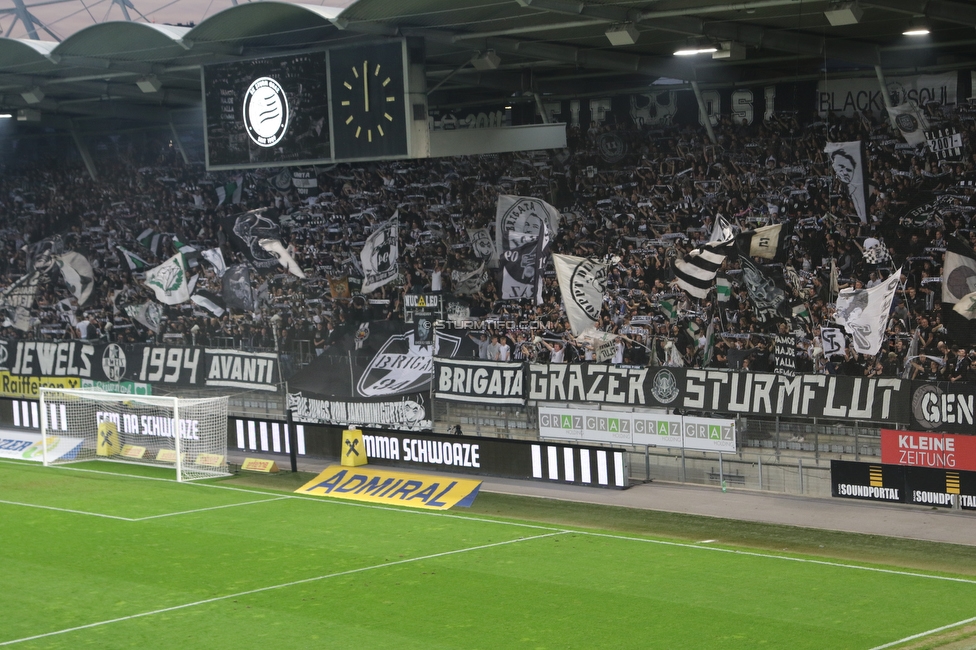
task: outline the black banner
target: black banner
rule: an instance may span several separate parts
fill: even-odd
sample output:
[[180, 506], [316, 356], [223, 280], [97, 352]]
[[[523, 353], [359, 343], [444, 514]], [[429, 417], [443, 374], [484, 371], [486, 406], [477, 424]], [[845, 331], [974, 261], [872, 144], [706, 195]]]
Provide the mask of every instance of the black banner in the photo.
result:
[[209, 386], [251, 390], [276, 391], [279, 381], [277, 354], [268, 352], [248, 352], [230, 349], [204, 349], [198, 347], [98, 344], [81, 341], [52, 342], [0, 340], [0, 368], [15, 376], [44, 377], [75, 377], [101, 382], [133, 381], [158, 385], [193, 387]]
[[495, 362], [480, 360], [465, 360], [434, 358], [434, 394], [436, 398], [453, 401], [493, 404], [504, 404], [521, 405], [525, 403], [524, 378], [524, 365], [520, 362]]
[[831, 460], [831, 494], [835, 497], [902, 503], [906, 503], [905, 474], [906, 468], [901, 466]]
[[621, 405], [678, 408], [689, 412], [776, 416], [781, 415], [888, 422], [908, 422], [908, 398], [909, 382], [896, 378], [862, 378], [807, 374], [790, 377], [769, 373], [660, 367], [637, 368], [597, 364], [530, 364], [528, 376], [528, 399], [555, 402], [602, 402]]
[[974, 421], [976, 402], [976, 386], [965, 382], [952, 383], [948, 382], [932, 383], [912, 382], [910, 401], [911, 423], [913, 430], [925, 432], [932, 431], [948, 433], [976, 434], [976, 421]]
[[348, 328], [340, 333], [336, 343], [290, 380], [290, 387], [295, 393], [289, 396], [289, 407], [297, 421], [308, 423], [353, 424], [365, 427], [400, 428], [411, 430], [431, 430], [432, 422], [429, 395], [434, 368], [433, 356], [474, 358], [476, 347], [463, 331], [434, 331], [432, 343], [426, 344], [420, 341], [414, 325], [383, 321]]

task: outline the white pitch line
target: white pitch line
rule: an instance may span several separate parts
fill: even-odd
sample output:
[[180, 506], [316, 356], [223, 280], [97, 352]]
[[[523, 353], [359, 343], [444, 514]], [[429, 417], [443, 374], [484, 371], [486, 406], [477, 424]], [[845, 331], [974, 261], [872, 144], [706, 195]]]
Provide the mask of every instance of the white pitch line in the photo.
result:
[[11, 505], [49, 510], [61, 512], [99, 517], [130, 522], [138, 521], [134, 519], [124, 517], [92, 512], [34, 504], [24, 503], [4, 500], [0, 500], [0, 503]]
[[442, 552], [414, 558], [405, 559], [318, 576], [211, 598], [141, 613], [55, 631], [8, 641], [0, 642], [0, 646], [6, 646], [111, 624], [155, 615], [250, 595], [319, 581], [384, 568], [458, 554], [487, 549], [516, 543], [535, 540], [559, 535], [569, 531], [551, 533]]
[[[881, 573], [969, 584], [976, 584], [976, 580], [850, 564], [739, 550], [703, 545], [703, 543], [687, 543], [611, 534], [515, 522], [462, 515], [442, 511], [402, 508], [364, 503], [338, 499], [326, 499], [310, 495], [288, 494], [285, 498], [332, 505], [391, 511], [409, 515], [431, 516], [551, 531], [558, 533], [568, 533], [625, 540], [676, 547], [798, 562]], [[179, 485], [192, 485], [203, 488], [212, 488], [273, 496], [277, 492], [272, 492], [229, 486], [216, 485], [204, 483], [178, 483], [173, 479], [139, 476], [59, 465], [54, 465], [49, 468], [167, 482]], [[0, 459], [0, 463], [6, 462], [27, 467], [26, 463]]]
[[871, 650], [882, 650], [889, 648], [918, 639], [940, 632], [967, 624], [972, 622], [976, 622], [976, 617], [967, 619], [946, 625], [923, 632], [903, 638], [902, 639], [872, 648]]
[[920, 578], [954, 582], [976, 585], [976, 579], [970, 579], [889, 569], [867, 566], [848, 564], [814, 559], [763, 553], [695, 544], [650, 539], [611, 534], [582, 531], [569, 531], [585, 535], [679, 547], [746, 556], [774, 559], [825, 566]]
[[130, 521], [138, 522], [155, 519], [214, 510], [242, 506], [281, 500], [289, 498], [287, 495], [277, 497], [252, 501], [214, 506], [189, 510], [155, 515], [131, 519]]

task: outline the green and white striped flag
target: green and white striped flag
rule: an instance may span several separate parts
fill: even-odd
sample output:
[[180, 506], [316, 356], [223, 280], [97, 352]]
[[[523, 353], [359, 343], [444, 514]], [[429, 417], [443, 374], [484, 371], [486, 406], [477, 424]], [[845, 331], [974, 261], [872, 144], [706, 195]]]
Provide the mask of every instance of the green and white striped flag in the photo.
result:
[[723, 274], [716, 275], [716, 284], [715, 284], [718, 303], [730, 301], [732, 291], [731, 282], [728, 277]]
[[671, 320], [675, 318], [677, 314], [677, 310], [675, 305], [672, 301], [666, 300], [661, 300], [658, 305], [661, 312]]
[[701, 329], [699, 325], [693, 320], [690, 320], [686, 323], [685, 330], [690, 337], [695, 341], [697, 347], [697, 342]]
[[131, 271], [143, 270], [150, 267], [148, 262], [139, 256], [119, 246], [118, 249], [120, 251], [122, 260], [125, 261]]
[[243, 177], [240, 176], [222, 186], [215, 189], [218, 199], [218, 207], [229, 201], [230, 203], [237, 204], [241, 202], [243, 185]]
[[158, 233], [151, 229], [146, 229], [140, 234], [136, 238], [139, 243], [150, 250], [155, 255], [159, 255], [159, 248], [162, 236], [160, 233]]

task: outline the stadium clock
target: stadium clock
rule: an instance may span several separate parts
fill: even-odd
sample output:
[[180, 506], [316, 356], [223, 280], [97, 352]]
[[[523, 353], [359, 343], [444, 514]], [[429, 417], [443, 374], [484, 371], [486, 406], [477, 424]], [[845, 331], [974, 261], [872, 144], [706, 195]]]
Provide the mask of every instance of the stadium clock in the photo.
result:
[[334, 154], [335, 160], [394, 157], [407, 156], [407, 120], [404, 75], [404, 46], [402, 40], [374, 45], [339, 48], [330, 51], [330, 69]]

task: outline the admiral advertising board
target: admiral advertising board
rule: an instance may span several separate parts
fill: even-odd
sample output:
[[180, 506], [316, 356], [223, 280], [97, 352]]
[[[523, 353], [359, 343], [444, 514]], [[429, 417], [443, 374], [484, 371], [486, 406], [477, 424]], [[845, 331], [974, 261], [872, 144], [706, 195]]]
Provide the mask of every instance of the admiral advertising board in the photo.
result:
[[288, 406], [296, 422], [348, 425], [370, 428], [394, 428], [415, 431], [428, 431], [432, 429], [432, 414], [430, 402], [431, 381], [434, 375], [434, 357], [473, 357], [477, 349], [463, 331], [447, 332], [435, 329], [431, 343], [422, 343], [414, 326], [409, 324], [382, 321], [361, 324], [342, 333], [335, 344], [289, 380]]
[[524, 378], [524, 368], [521, 362], [492, 362], [481, 360], [467, 360], [434, 358], [434, 397], [445, 400], [476, 403], [521, 405], [525, 403]]
[[[363, 431], [363, 445], [369, 464], [428, 470], [523, 479], [534, 479], [599, 487], [623, 488], [629, 485], [627, 453], [621, 448], [604, 446], [598, 447], [555, 441], [534, 442], [483, 437], [474, 437], [373, 429]], [[304, 454], [340, 458], [345, 451], [342, 447], [342, 427], [304, 425]]]
[[28, 378], [37, 378], [44, 385], [59, 386], [61, 381], [80, 382], [82, 387], [102, 387], [115, 388], [114, 392], [148, 392], [147, 384], [194, 387], [207, 386], [276, 392], [279, 383], [277, 354], [269, 352], [249, 352], [238, 350], [171, 346], [96, 344], [76, 341], [57, 342], [0, 340], [0, 368], [11, 387]]
[[929, 467], [922, 467], [843, 461], [831, 461], [832, 496], [837, 497], [948, 508], [957, 503], [963, 509], [971, 510], [976, 509], [976, 472]]
[[568, 439], [626, 445], [640, 445], [670, 447], [732, 454], [736, 451], [735, 422], [730, 420], [684, 416], [664, 413], [642, 412], [623, 412], [608, 410], [580, 409], [567, 407], [539, 406], [539, 432], [542, 439]]
[[748, 415], [819, 417], [831, 419], [908, 422], [908, 381], [896, 378], [861, 378], [808, 374], [791, 377], [770, 373], [658, 367], [642, 368], [596, 364], [530, 364], [527, 378], [527, 398], [544, 402], [597, 402], [630, 407], [656, 407], [706, 413], [715, 412]]

